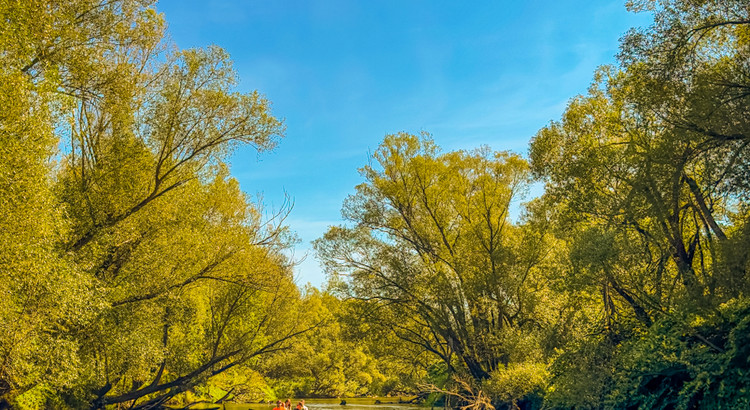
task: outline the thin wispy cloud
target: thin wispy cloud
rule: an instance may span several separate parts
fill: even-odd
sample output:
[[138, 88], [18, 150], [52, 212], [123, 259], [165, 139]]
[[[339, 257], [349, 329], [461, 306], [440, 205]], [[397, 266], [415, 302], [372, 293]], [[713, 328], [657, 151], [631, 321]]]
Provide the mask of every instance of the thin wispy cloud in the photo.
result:
[[[469, 7], [463, 3], [412, 1], [285, 0], [270, 2], [255, 0], [160, 0], [159, 7], [166, 15], [171, 35], [181, 48], [217, 44], [227, 49], [234, 59], [242, 91], [257, 89], [272, 101], [274, 114], [285, 119], [287, 134], [275, 151], [258, 156], [251, 150], [239, 150], [232, 159], [232, 171], [247, 192], [263, 192], [266, 200], [280, 203], [286, 193], [296, 202], [289, 223], [304, 238], [296, 252], [310, 252], [309, 241], [324, 234], [329, 223], [340, 221], [341, 203], [362, 179], [356, 170], [367, 163], [368, 157], [387, 133], [428, 131], [445, 150], [471, 149], [481, 145], [525, 154], [529, 140], [539, 128], [558, 118], [571, 97], [586, 91], [597, 66], [614, 62], [619, 37], [632, 25], [643, 23], [647, 17], [627, 13], [620, 0], [596, 1], [478, 2]], [[319, 285], [325, 280], [312, 255], [297, 268], [303, 281]]]

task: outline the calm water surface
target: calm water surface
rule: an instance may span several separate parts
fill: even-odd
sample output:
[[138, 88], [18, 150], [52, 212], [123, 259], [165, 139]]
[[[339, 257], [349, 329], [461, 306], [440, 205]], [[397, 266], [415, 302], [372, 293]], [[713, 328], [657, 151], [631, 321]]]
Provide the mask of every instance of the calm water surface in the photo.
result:
[[[425, 408], [418, 405], [408, 404], [398, 404], [399, 397], [383, 397], [377, 398], [383, 404], [374, 404], [376, 398], [346, 398], [347, 405], [342, 406], [340, 403], [342, 399], [305, 399], [307, 407], [311, 410], [417, 410]], [[224, 405], [226, 410], [272, 410], [275, 405], [261, 404], [240, 404], [228, 403]], [[292, 399], [293, 406], [300, 400], [298, 399]]]

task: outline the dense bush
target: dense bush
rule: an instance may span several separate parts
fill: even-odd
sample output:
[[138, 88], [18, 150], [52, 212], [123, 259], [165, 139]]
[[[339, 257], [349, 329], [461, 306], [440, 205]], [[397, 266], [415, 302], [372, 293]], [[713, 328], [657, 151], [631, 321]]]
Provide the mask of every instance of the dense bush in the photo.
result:
[[515, 363], [491, 372], [490, 378], [483, 383], [483, 387], [487, 395], [491, 397], [496, 408], [515, 408], [522, 403], [525, 408], [540, 408], [548, 385], [549, 373], [544, 363]]
[[669, 316], [657, 323], [640, 338], [628, 342], [619, 356], [621, 366], [616, 373], [614, 388], [608, 400], [608, 405], [614, 407], [662, 409], [674, 408], [683, 409], [695, 408], [708, 409], [750, 409], [750, 301], [745, 300], [739, 301], [735, 300], [720, 306], [715, 312], [705, 315]]

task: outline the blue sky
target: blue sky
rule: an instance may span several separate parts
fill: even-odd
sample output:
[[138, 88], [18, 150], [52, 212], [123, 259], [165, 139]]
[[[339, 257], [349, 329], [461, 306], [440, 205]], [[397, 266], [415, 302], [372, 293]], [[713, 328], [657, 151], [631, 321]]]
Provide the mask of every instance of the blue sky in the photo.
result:
[[308, 242], [321, 236], [329, 225], [341, 224], [340, 205], [362, 180], [357, 172], [386, 134], [402, 131], [414, 133], [427, 130], [444, 150], [469, 149], [482, 145], [526, 154], [528, 142], [538, 129], [560, 117], [569, 99], [586, 91], [597, 65], [614, 63], [619, 39], [629, 27], [649, 24], [649, 17], [626, 12], [623, 0], [454, 1], [388, 0], [161, 0], [156, 7], [165, 14], [169, 34], [180, 49], [216, 44], [230, 52], [240, 79], [240, 91], [258, 90], [272, 100], [274, 115], [285, 119], [287, 134], [275, 151], [259, 155], [248, 149], [239, 149], [231, 159], [232, 173], [251, 196], [261, 193], [268, 207], [280, 206], [286, 191], [296, 202], [288, 223], [303, 241], [295, 249], [296, 258], [309, 254], [296, 268], [298, 284], [323, 285], [325, 279]]

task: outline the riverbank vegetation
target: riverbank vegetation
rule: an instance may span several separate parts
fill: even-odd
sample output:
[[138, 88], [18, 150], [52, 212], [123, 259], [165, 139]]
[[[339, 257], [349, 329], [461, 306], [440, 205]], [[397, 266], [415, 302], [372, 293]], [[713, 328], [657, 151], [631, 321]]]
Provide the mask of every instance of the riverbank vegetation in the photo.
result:
[[[740, 0], [646, 0], [629, 3], [631, 10], [653, 14], [654, 26], [630, 30], [622, 39], [618, 65], [599, 68], [587, 95], [573, 97], [562, 116], [532, 137], [528, 157], [486, 147], [446, 153], [427, 135], [389, 134], [361, 170], [363, 181], [342, 206], [346, 224], [331, 228], [314, 246], [330, 277], [326, 291], [296, 286], [286, 251], [297, 240], [285, 221], [291, 207], [272, 210], [242, 192], [228, 170], [227, 157], [239, 144], [254, 147], [261, 154], [279, 144], [285, 128], [260, 92], [239, 93], [229, 56], [218, 47], [180, 51], [165, 39], [165, 23], [150, 0], [0, 1], [0, 294], [0, 408], [149, 408], [201, 400], [261, 401], [281, 397], [338, 397], [413, 394], [430, 403], [487, 408], [750, 408], [750, 212], [750, 5]], [[526, 196], [534, 183], [544, 183], [544, 193], [535, 199]]]
[[[443, 153], [428, 137], [402, 134], [387, 137], [362, 172], [365, 181], [345, 203], [343, 214], [351, 224], [333, 228], [318, 243], [318, 251], [337, 283], [336, 293], [356, 301], [363, 320], [389, 329], [396, 338], [431, 353], [455, 380], [439, 389], [465, 403], [499, 407], [620, 408], [746, 408], [750, 397], [746, 348], [748, 298], [748, 158], [750, 99], [750, 9], [745, 1], [635, 1], [630, 8], [654, 14], [654, 26], [630, 31], [621, 42], [620, 65], [598, 69], [588, 94], [572, 98], [562, 118], [539, 131], [530, 144], [529, 163], [511, 154], [484, 149]], [[527, 203], [522, 217], [514, 222], [509, 217], [511, 205], [531, 179], [545, 183], [545, 194]]]

